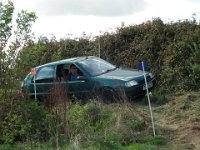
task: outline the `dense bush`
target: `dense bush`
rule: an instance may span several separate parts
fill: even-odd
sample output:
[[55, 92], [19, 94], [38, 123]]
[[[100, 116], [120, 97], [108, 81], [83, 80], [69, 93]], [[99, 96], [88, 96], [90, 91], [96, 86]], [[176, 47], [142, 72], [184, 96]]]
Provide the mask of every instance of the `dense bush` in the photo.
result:
[[48, 136], [48, 131], [46, 127], [47, 110], [46, 109], [43, 105], [39, 105], [38, 102], [33, 101], [20, 97], [16, 100], [17, 99], [12, 99], [12, 101], [8, 101], [4, 103], [4, 106], [6, 106], [0, 116], [2, 121], [1, 124], [2, 126], [0, 130], [1, 135], [0, 140], [1, 142], [5, 143], [12, 144], [18, 141], [24, 142], [25, 141], [45, 141]]

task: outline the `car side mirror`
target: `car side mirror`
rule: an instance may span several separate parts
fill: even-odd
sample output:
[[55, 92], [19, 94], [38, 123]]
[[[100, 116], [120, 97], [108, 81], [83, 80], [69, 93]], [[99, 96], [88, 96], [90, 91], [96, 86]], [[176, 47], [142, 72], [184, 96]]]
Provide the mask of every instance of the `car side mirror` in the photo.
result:
[[85, 81], [86, 79], [87, 78], [83, 76], [79, 76], [78, 75], [77, 80], [80, 80]]

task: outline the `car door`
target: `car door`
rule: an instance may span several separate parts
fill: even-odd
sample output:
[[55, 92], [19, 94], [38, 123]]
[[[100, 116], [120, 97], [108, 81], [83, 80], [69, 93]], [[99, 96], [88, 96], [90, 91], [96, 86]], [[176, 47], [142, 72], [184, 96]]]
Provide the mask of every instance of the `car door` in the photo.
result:
[[[55, 82], [55, 66], [53, 65], [51, 66], [45, 66], [38, 69], [37, 72], [35, 76], [35, 83], [37, 95], [44, 94], [48, 94], [50, 90], [54, 87], [55, 83], [54, 80]], [[34, 83], [34, 77], [32, 83], [33, 85]]]
[[[84, 93], [91, 91], [92, 85], [89, 77], [85, 74], [83, 70], [79, 70], [81, 69], [76, 65], [76, 66], [78, 70], [78, 76], [77, 80], [69, 81], [68, 82], [68, 87], [69, 93], [78, 93], [76, 94], [81, 93], [79, 94]], [[70, 71], [70, 68], [69, 69]]]
[[88, 80], [86, 79], [82, 79], [80, 80], [72, 81], [68, 81], [68, 87], [69, 93], [84, 93], [89, 92], [90, 88], [90, 85], [88, 84], [90, 84]]

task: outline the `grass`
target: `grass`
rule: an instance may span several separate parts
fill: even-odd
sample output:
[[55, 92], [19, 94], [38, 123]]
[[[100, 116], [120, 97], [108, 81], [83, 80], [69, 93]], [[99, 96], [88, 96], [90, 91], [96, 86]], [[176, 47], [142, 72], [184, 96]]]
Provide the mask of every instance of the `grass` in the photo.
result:
[[31, 147], [30, 143], [17, 143], [13, 144], [8, 144], [0, 145], [0, 149], [3, 150], [53, 150], [56, 148], [53, 148], [50, 144], [46, 143], [40, 143], [42, 144], [36, 143], [35, 142], [34, 146], [32, 145]]
[[[150, 95], [151, 104], [158, 106], [160, 106], [166, 104], [168, 101], [167, 97], [165, 95], [159, 94], [152, 94], [154, 95]], [[144, 97], [142, 101], [143, 101], [144, 104], [148, 105], [148, 101], [147, 97]]]
[[122, 150], [159, 150], [163, 149], [156, 146], [147, 144], [133, 144], [126, 147], [123, 147]]
[[162, 135], [164, 134], [168, 142], [167, 146], [173, 149], [190, 149], [187, 147], [194, 147], [191, 149], [199, 149], [200, 142], [198, 137], [200, 136], [198, 133], [199, 130], [197, 126], [200, 122], [199, 113], [200, 93], [198, 92], [186, 92], [188, 93], [183, 93], [175, 95], [175, 94], [167, 96], [169, 100], [166, 104], [159, 107], [155, 107], [154, 110], [154, 114], [157, 126], [157, 132]]
[[147, 143], [151, 145], [155, 145], [160, 146], [168, 144], [166, 142], [166, 137], [158, 135], [159, 136], [147, 136], [138, 138], [138, 142], [141, 143]]
[[[199, 113], [200, 115], [200, 93], [196, 92], [186, 93], [177, 95], [159, 96], [154, 96], [152, 108], [154, 117], [155, 124], [156, 136], [152, 137], [152, 125], [148, 105], [145, 104], [138, 101], [129, 102], [127, 101], [119, 103], [105, 104], [101, 102], [94, 101], [82, 105], [78, 103], [67, 103], [67, 109], [63, 109], [63, 105], [56, 104], [56, 107], [50, 106], [51, 114], [47, 114], [50, 118], [47, 117], [48, 121], [49, 131], [48, 131], [50, 138], [45, 137], [47, 140], [42, 142], [38, 141], [30, 141], [26, 140], [22, 142], [16, 142], [13, 144], [4, 144], [0, 145], [0, 149], [4, 149], [7, 150], [12, 149], [16, 150], [21, 149], [29, 150], [40, 149], [50, 149], [70, 150], [74, 149], [93, 150], [105, 149], [114, 150], [143, 150], [150, 149], [148, 150], [173, 149], [186, 149], [189, 147], [197, 148], [200, 143], [198, 143], [199, 135], [197, 131], [199, 131], [198, 125], [200, 122]], [[68, 135], [66, 138], [64, 128], [67, 127]], [[55, 119], [60, 117], [67, 117], [67, 120], [63, 119]], [[64, 121], [68, 121], [65, 127], [64, 125]], [[62, 115], [64, 111], [68, 115]], [[38, 105], [33, 105], [32, 109]], [[27, 107], [24, 111], [29, 108]], [[30, 110], [28, 110], [29, 114]]]

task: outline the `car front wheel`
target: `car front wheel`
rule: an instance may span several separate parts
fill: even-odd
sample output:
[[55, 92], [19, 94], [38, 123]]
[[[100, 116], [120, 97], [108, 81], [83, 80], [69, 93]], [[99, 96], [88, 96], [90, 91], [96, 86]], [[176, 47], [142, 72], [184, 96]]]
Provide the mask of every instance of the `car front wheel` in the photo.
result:
[[103, 87], [105, 88], [99, 89], [95, 92], [97, 95], [98, 99], [104, 102], [105, 103], [110, 103], [115, 102], [119, 99], [117, 99], [117, 94], [114, 90], [114, 89], [107, 87]]

